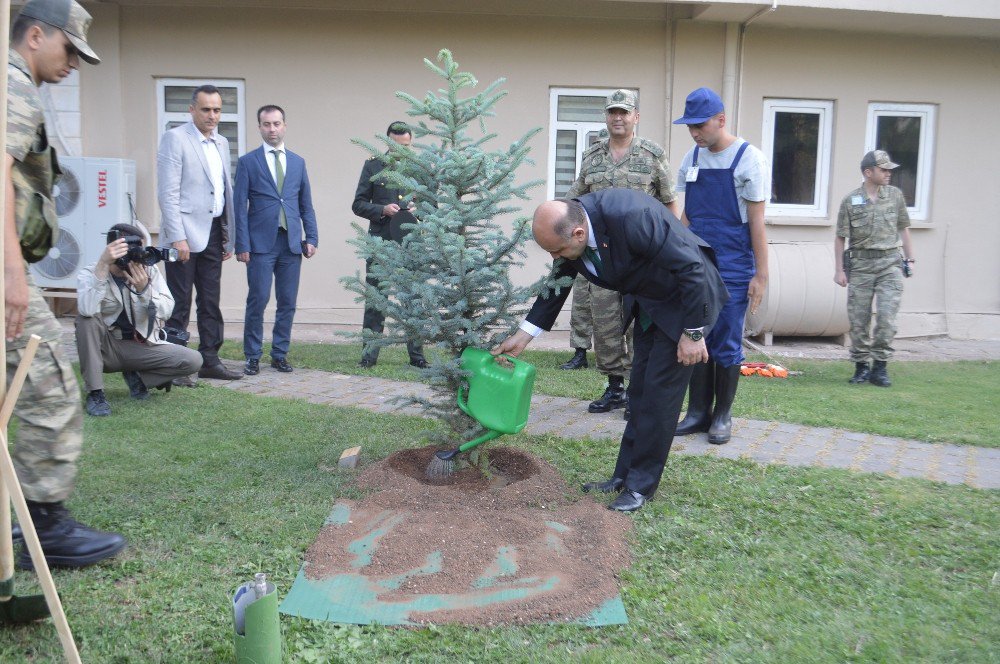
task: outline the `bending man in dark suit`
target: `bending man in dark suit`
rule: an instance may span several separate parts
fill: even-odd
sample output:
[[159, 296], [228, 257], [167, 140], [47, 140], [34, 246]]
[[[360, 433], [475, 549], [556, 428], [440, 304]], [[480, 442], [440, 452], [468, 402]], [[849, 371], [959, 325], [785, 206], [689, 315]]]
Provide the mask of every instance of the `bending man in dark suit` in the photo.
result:
[[[242, 373], [229, 371], [219, 360], [218, 353], [224, 339], [224, 325], [220, 307], [222, 263], [233, 254], [233, 224], [232, 189], [230, 185], [230, 153], [228, 140], [217, 131], [222, 109], [221, 92], [213, 85], [204, 85], [195, 89], [189, 111], [193, 120], [163, 133], [157, 156], [157, 191], [161, 217], [160, 243], [177, 248], [179, 261], [167, 263], [165, 268], [167, 284], [175, 303], [166, 327], [186, 332], [190, 316], [192, 290], [197, 289], [196, 302], [200, 352], [204, 363], [198, 373], [201, 377], [231, 380], [242, 378]], [[173, 380], [176, 385], [194, 386], [188, 377]]]
[[[694, 365], [709, 360], [703, 336], [716, 319], [727, 296], [710, 247], [685, 228], [659, 201], [644, 193], [622, 189], [609, 189], [568, 200], [553, 200], [540, 205], [534, 214], [533, 233], [537, 244], [558, 260], [554, 264], [554, 277], [574, 277], [579, 273], [598, 286], [623, 293], [624, 328], [635, 320], [633, 362], [628, 391], [632, 414], [623, 435], [614, 474], [609, 481], [585, 483], [582, 490], [620, 494], [608, 507], [623, 512], [635, 511], [653, 496], [663, 472], [680, 409]], [[495, 348], [494, 354], [518, 355], [536, 335], [551, 328], [571, 289], [565, 288], [537, 299], [518, 331]]]
[[[352, 209], [355, 215], [366, 218], [370, 221], [368, 232], [373, 236], [377, 236], [387, 240], [391, 239], [390, 228], [391, 218], [402, 209], [406, 209], [407, 203], [403, 201], [403, 192], [388, 186], [386, 182], [377, 177], [384, 167], [383, 161], [374, 157], [366, 161], [361, 173]], [[384, 314], [366, 303], [363, 320], [363, 328], [381, 334], [384, 328]], [[400, 145], [409, 146], [412, 141], [412, 132], [404, 122], [392, 122], [386, 132], [387, 136]], [[410, 365], [423, 369], [427, 366], [422, 347], [419, 343], [408, 341], [407, 348]], [[369, 368], [376, 365], [380, 349], [376, 346], [365, 350], [358, 365], [363, 368]], [[366, 265], [366, 280], [369, 284], [378, 285], [375, 280], [367, 275], [370, 265], [370, 260]]]
[[286, 360], [296, 305], [302, 257], [311, 258], [318, 245], [318, 234], [310, 187], [304, 160], [283, 146], [286, 129], [284, 110], [274, 105], [265, 105], [257, 111], [259, 130], [265, 145], [241, 157], [238, 161], [234, 194], [237, 260], [247, 265], [248, 292], [244, 328], [245, 375], [259, 374], [259, 361], [262, 354], [263, 314], [269, 300], [273, 280], [277, 307], [272, 334], [271, 366], [281, 372], [290, 372], [294, 369]]

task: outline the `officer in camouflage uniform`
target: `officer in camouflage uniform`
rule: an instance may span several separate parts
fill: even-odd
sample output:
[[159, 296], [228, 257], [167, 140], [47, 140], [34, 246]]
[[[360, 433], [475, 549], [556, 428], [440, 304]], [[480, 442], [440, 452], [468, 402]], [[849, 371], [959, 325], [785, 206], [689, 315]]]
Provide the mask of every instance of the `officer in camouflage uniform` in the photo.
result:
[[[848, 382], [855, 384], [867, 382], [884, 387], [891, 385], [887, 370], [887, 361], [892, 357], [892, 344], [896, 331], [895, 321], [900, 305], [903, 289], [904, 267], [910, 277], [914, 261], [909, 231], [910, 224], [904, 196], [900, 189], [889, 185], [892, 170], [898, 167], [882, 149], [866, 153], [861, 163], [864, 184], [844, 197], [839, 210], [835, 244], [835, 283], [848, 287], [848, 308], [851, 342], [850, 355], [857, 368]], [[876, 321], [873, 337], [870, 330], [874, 298]]]
[[[37, 334], [42, 340], [14, 412], [20, 423], [12, 457], [48, 564], [76, 567], [92, 564], [116, 554], [126, 545], [122, 536], [89, 528], [72, 519], [63, 505], [73, 486], [82, 440], [82, 419], [80, 395], [72, 368], [57, 346], [61, 329], [27, 272], [27, 263], [42, 259], [58, 237], [58, 221], [51, 191], [59, 172], [54, 150], [48, 143], [38, 86], [44, 82], [56, 84], [78, 67], [80, 58], [94, 65], [100, 61], [85, 39], [92, 17], [74, 0], [30, 0], [21, 10], [13, 25], [9, 58], [7, 148], [5, 185], [7, 198], [4, 260], [8, 383], [12, 378], [30, 335]], [[31, 568], [31, 560], [25, 548], [17, 561], [21, 568]]]
[[[584, 152], [578, 178], [567, 193], [566, 199], [610, 188], [626, 188], [643, 192], [658, 198], [675, 216], [679, 215], [671, 171], [663, 148], [651, 141], [633, 135], [639, 119], [637, 95], [633, 90], [618, 89], [606, 99], [606, 120], [609, 137], [596, 143]], [[561, 368], [570, 369], [587, 367], [586, 352], [592, 332], [598, 371], [608, 376], [608, 387], [600, 398], [589, 405], [589, 412], [604, 412], [624, 407], [628, 418], [628, 402], [624, 386], [624, 377], [631, 369], [631, 332], [623, 333], [621, 295], [615, 291], [601, 288], [578, 276], [574, 283], [571, 319], [571, 342], [577, 354]]]

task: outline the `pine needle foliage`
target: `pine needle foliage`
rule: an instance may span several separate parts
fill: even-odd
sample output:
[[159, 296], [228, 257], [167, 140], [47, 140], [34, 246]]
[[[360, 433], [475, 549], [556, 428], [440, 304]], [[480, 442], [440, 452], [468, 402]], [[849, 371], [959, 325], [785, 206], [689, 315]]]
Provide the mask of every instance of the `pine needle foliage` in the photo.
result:
[[517, 182], [517, 169], [529, 161], [528, 141], [542, 129], [532, 129], [505, 149], [489, 149], [497, 134], [487, 132], [486, 119], [495, 116], [494, 108], [506, 95], [501, 78], [474, 94], [479, 81], [470, 73], [461, 71], [447, 49], [439, 51], [436, 64], [425, 58], [425, 65], [445, 82], [442, 88], [419, 99], [401, 91], [395, 95], [408, 104], [413, 145], [404, 147], [385, 136], [378, 136], [379, 144], [353, 140], [386, 164], [379, 176], [390, 186], [409, 193], [405, 200], [413, 200], [416, 223], [402, 226], [409, 232], [400, 244], [370, 235], [356, 223], [356, 237], [351, 240], [359, 256], [369, 262], [368, 273], [377, 280], [377, 287], [367, 283], [361, 273], [344, 279], [345, 286], [386, 316], [386, 334], [363, 333], [365, 343], [383, 346], [418, 340], [438, 350], [428, 353], [429, 368], [423, 370], [435, 393], [429, 400], [410, 396], [403, 401], [420, 404], [428, 415], [444, 421], [448, 430], [435, 438], [452, 446], [477, 437], [484, 430], [456, 406], [456, 391], [468, 374], [459, 367], [459, 356], [466, 347], [492, 348], [515, 329], [526, 311], [526, 302], [546, 284], [545, 280], [527, 288], [511, 283], [510, 270], [524, 259], [523, 245], [530, 233], [529, 218], [519, 215], [518, 201], [528, 200], [528, 191], [542, 181]]

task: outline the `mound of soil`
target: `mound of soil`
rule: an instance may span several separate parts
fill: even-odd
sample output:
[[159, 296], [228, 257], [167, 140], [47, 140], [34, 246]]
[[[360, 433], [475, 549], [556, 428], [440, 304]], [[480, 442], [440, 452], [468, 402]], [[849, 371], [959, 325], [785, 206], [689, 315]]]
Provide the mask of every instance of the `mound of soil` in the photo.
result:
[[[488, 450], [494, 477], [488, 479], [472, 467], [454, 473], [446, 484], [434, 484], [425, 479], [425, 470], [436, 447], [400, 451], [364, 470], [358, 477], [358, 487], [372, 492], [361, 501], [340, 501], [352, 509], [349, 523], [326, 525], [306, 554], [306, 576], [316, 579], [342, 574], [361, 574], [385, 591], [378, 597], [381, 602], [406, 602], [425, 595], [448, 596], [456, 608], [411, 613], [410, 621], [486, 625], [571, 621], [584, 617], [618, 594], [617, 573], [631, 562], [626, 540], [632, 520], [570, 489], [551, 465], [527, 452], [501, 446]], [[496, 597], [498, 591], [510, 591], [508, 598], [483, 603], [484, 596]]]

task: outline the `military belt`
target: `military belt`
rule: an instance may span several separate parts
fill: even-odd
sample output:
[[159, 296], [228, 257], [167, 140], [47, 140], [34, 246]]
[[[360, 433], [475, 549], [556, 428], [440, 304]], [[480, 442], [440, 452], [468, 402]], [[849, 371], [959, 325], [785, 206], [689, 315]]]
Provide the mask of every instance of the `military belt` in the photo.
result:
[[846, 251], [850, 258], [880, 258], [895, 253], [899, 253], [899, 247], [889, 249], [853, 249]]

